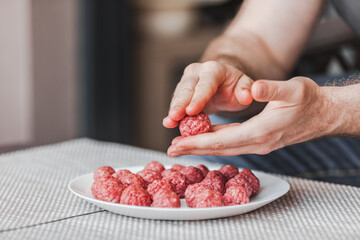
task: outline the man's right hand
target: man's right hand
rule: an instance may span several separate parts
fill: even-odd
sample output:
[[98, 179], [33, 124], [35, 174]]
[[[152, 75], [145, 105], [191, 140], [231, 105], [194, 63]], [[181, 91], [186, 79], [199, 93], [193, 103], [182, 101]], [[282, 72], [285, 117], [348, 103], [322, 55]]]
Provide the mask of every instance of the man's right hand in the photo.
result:
[[253, 80], [251, 79], [235, 67], [215, 61], [208, 61], [203, 63], [193, 63], [186, 67], [183, 75], [175, 90], [170, 106], [168, 116], [163, 121], [163, 125], [168, 128], [172, 128], [176, 127], [181, 119], [186, 115], [195, 115], [203, 111], [210, 113], [214, 113], [220, 111], [240, 111], [246, 109], [253, 101], [250, 91]]

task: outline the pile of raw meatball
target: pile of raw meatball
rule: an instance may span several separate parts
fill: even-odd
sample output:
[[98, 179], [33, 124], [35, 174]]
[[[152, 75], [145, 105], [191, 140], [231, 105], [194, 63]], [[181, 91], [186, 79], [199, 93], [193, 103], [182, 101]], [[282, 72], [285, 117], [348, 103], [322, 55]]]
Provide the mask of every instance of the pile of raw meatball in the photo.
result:
[[229, 165], [224, 166], [217, 170], [210, 171], [205, 165], [198, 165], [197, 167], [189, 166], [184, 166], [176, 164], [169, 169], [165, 169], [163, 165], [156, 161], [152, 161], [141, 171], [135, 174], [125, 169], [118, 170], [116, 173], [112, 167], [106, 166], [98, 168], [94, 173], [94, 182], [92, 185], [91, 190], [94, 197], [100, 200], [110, 202], [130, 205], [159, 207], [164, 208], [178, 208], [181, 206], [180, 199], [185, 197], [187, 206], [193, 208], [217, 207], [222, 206], [245, 204], [259, 192], [260, 186], [259, 179], [248, 169], [243, 169], [240, 173], [237, 167]]

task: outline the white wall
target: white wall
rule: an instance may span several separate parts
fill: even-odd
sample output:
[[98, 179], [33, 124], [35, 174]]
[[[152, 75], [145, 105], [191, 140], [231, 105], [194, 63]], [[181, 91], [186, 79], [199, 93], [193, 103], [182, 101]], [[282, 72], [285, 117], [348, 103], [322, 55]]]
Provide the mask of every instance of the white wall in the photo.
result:
[[26, 0], [0, 0], [0, 146], [24, 144], [29, 144], [33, 140], [32, 103], [32, 75], [31, 46], [30, 1]]
[[10, 147], [30, 146], [51, 143], [70, 139], [77, 136], [77, 102], [77, 27], [78, 19], [77, 0], [0, 0], [0, 151]]

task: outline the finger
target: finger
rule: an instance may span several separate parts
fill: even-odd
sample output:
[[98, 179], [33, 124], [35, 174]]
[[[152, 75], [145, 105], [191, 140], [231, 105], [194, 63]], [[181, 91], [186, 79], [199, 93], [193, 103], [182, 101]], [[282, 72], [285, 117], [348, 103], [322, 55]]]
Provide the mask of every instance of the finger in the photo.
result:
[[183, 137], [182, 136], [178, 136], [176, 137], [172, 140], [172, 144], [175, 144], [180, 141]]
[[213, 132], [218, 131], [225, 128], [238, 126], [242, 123], [232, 123], [228, 124], [222, 124], [214, 125], [212, 126], [212, 130]]
[[235, 87], [234, 92], [236, 98], [238, 102], [242, 105], [249, 105], [252, 103], [253, 99], [251, 93], [250, 94], [251, 87], [254, 81], [249, 77], [247, 75], [243, 74], [239, 79]]
[[[211, 133], [207, 133], [195, 136], [183, 138], [175, 144], [169, 147], [168, 152], [169, 156], [189, 154], [203, 154], [207, 155], [228, 154], [234, 153], [234, 154], [257, 153], [264, 154], [269, 150], [269, 146], [274, 146], [272, 139], [274, 138], [269, 138], [269, 132], [277, 132], [277, 124], [272, 123], [271, 119], [266, 118], [254, 117], [246, 122], [228, 127], [220, 126], [220, 130]], [[274, 126], [274, 129], [269, 129], [269, 126]], [[276, 141], [275, 137], [274, 141]]]
[[220, 149], [216, 150], [212, 149], [191, 149], [179, 151], [173, 151], [170, 146], [168, 150], [168, 155], [171, 157], [177, 157], [183, 155], [202, 155], [223, 156], [230, 156], [246, 154], [257, 154], [259, 150], [262, 147], [259, 145], [247, 145], [245, 146], [233, 148]]
[[236, 126], [223, 128], [215, 132], [206, 133], [194, 136], [186, 137], [181, 139], [171, 146], [169, 147], [168, 152], [170, 154], [173, 152], [180, 152], [192, 150], [197, 149], [212, 149], [217, 150], [238, 147], [249, 144], [247, 137], [244, 135], [239, 134], [238, 130], [241, 127], [234, 125]]
[[175, 121], [168, 116], [164, 118], [163, 121], [163, 126], [167, 128], [174, 128], [180, 123], [177, 121]]
[[[213, 125], [211, 131], [218, 131], [225, 128], [230, 127], [232, 127], [240, 125], [240, 123], [232, 123], [228, 124], [223, 124]], [[177, 143], [183, 139], [185, 137], [181, 136], [179, 136], [175, 137], [172, 141], [172, 145], [176, 144]]]
[[220, 76], [223, 70], [221, 65], [212, 62], [208, 62], [203, 64], [201, 70], [199, 74], [199, 80], [195, 88], [193, 96], [189, 105], [186, 109], [186, 113], [189, 115], [195, 115], [201, 112], [212, 97], [216, 92], [220, 84], [223, 79]]
[[303, 86], [297, 81], [284, 81], [264, 80], [258, 80], [252, 85], [251, 89], [251, 93], [253, 97], [256, 101], [262, 102], [277, 101], [284, 101], [288, 100], [289, 101], [295, 100], [296, 92]]
[[[173, 119], [174, 121], [178, 121], [182, 119], [186, 114], [185, 110], [192, 98], [195, 90], [195, 87], [198, 81], [198, 77], [196, 71], [197, 65], [193, 64], [188, 66], [184, 72], [184, 74], [181, 79], [175, 90], [174, 95], [171, 101], [169, 112], [169, 117]], [[192, 66], [194, 67], [189, 67]]]

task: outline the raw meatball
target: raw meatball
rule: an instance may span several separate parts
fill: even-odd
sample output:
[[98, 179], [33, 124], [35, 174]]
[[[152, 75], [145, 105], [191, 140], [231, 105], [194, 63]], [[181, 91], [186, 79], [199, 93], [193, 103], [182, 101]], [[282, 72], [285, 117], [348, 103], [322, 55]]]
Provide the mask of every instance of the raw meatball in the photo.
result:
[[141, 206], [150, 206], [151, 204], [151, 198], [149, 194], [146, 190], [142, 188], [138, 185], [131, 185], [125, 189], [121, 197], [120, 203], [123, 204]]
[[172, 191], [174, 191], [175, 188], [174, 187], [170, 182], [163, 180], [155, 180], [150, 184], [148, 185], [147, 190], [152, 198], [153, 198], [156, 193], [161, 189], [164, 188], [168, 189]]
[[249, 202], [249, 196], [245, 188], [240, 186], [230, 186], [226, 191], [223, 197], [224, 203], [225, 206], [232, 205], [236, 205], [245, 204]]
[[173, 172], [177, 172], [177, 170], [170, 168], [172, 169], [167, 169], [165, 170], [161, 173], [162, 177], [166, 177], [168, 175]]
[[197, 115], [193, 116], [186, 116], [180, 121], [179, 126], [180, 132], [183, 137], [191, 136], [200, 134], [210, 132], [212, 127], [211, 124], [210, 120], [206, 113], [202, 112]]
[[162, 179], [162, 177], [160, 173], [152, 170], [146, 169], [143, 170], [137, 173], [138, 175], [144, 179], [147, 184], [151, 184], [153, 181]]
[[184, 196], [185, 191], [188, 185], [188, 183], [187, 179], [184, 175], [179, 172], [176, 171], [169, 174], [165, 177], [162, 179], [171, 183], [172, 183], [175, 188], [175, 192], [179, 195], [180, 198], [183, 198]]
[[92, 193], [94, 197], [100, 200], [110, 202], [116, 203], [120, 203], [120, 200], [123, 192], [125, 188], [125, 186], [124, 186], [118, 182], [115, 178], [112, 177], [107, 180], [102, 181], [102, 180], [95, 181], [92, 185], [91, 190]]
[[185, 166], [177, 164], [175, 164], [172, 166], [172, 170], [173, 169], [177, 171], [179, 171], [184, 168], [185, 168]]
[[226, 165], [222, 167], [219, 170], [227, 179], [228, 180], [236, 176], [239, 172], [237, 167], [230, 165]]
[[219, 191], [222, 195], [225, 191], [225, 188], [224, 183], [218, 178], [216, 178], [212, 179], [209, 178], [205, 179], [200, 183], [201, 185], [209, 187], [210, 189]]
[[150, 162], [146, 165], [145, 169], [148, 169], [159, 172], [160, 173], [165, 170], [164, 166], [160, 163], [156, 161], [152, 161]]
[[225, 184], [227, 180], [225, 176], [219, 171], [218, 170], [215, 170], [208, 172], [206, 176], [205, 175], [205, 180], [206, 178], [215, 179], [213, 178], [218, 178]]
[[120, 180], [120, 181], [123, 185], [127, 187], [131, 185], [138, 185], [143, 188], [146, 189], [147, 187], [147, 185], [144, 179], [138, 175], [137, 175], [133, 173], [131, 173], [124, 175]]
[[192, 203], [193, 207], [196, 208], [216, 207], [218, 207], [223, 206], [223, 202], [222, 195], [219, 191], [215, 190], [207, 189], [209, 188], [206, 188], [202, 189], [198, 189], [195, 193], [195, 197]]
[[235, 176], [235, 178], [242, 177], [249, 182], [249, 183], [252, 188], [252, 196], [254, 196], [259, 192], [260, 188], [260, 182], [258, 178], [254, 175], [250, 169], [243, 169], [239, 174]]
[[99, 179], [101, 179], [105, 180], [109, 179], [111, 175], [115, 173], [115, 171], [112, 167], [108, 166], [103, 166], [101, 167], [96, 170], [95, 171], [93, 175], [93, 177], [95, 181]]
[[184, 175], [187, 179], [189, 184], [198, 183], [202, 181], [204, 177], [200, 169], [196, 168], [192, 166], [188, 166], [180, 170], [180, 173]]
[[119, 170], [115, 173], [112, 175], [117, 180], [120, 182], [121, 182], [121, 179], [125, 178], [123, 177], [131, 173], [129, 170], [125, 169], [120, 169], [122, 170]]
[[231, 179], [225, 184], [225, 187], [226, 189], [232, 186], [239, 186], [244, 187], [249, 197], [252, 195], [252, 188], [249, 182], [243, 177], [239, 176]]
[[167, 188], [162, 188], [154, 195], [153, 200], [152, 206], [154, 207], [169, 208], [180, 208], [181, 205], [179, 196], [173, 191]]
[[187, 206], [189, 207], [193, 207], [193, 202], [195, 198], [197, 191], [201, 191], [205, 189], [209, 189], [210, 188], [206, 186], [199, 183], [194, 183], [196, 184], [189, 185], [186, 190], [185, 193], [185, 197]]
[[202, 165], [198, 165], [197, 168], [200, 169], [203, 174], [204, 178], [206, 176], [209, 171], [209, 170], [206, 166], [201, 164]]

